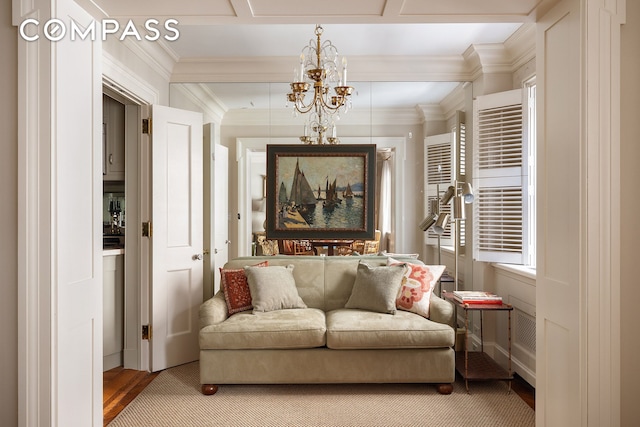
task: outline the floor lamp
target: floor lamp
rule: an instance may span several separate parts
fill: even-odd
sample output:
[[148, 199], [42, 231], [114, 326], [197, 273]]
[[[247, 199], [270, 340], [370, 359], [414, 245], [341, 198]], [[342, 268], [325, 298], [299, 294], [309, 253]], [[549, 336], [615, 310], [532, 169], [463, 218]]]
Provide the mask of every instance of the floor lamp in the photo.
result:
[[[453, 199], [452, 220], [452, 229], [454, 253], [454, 290], [458, 291], [458, 263], [459, 241], [457, 234], [460, 221], [465, 219], [465, 212], [464, 205], [472, 203], [474, 199], [473, 189], [470, 183], [456, 180], [453, 185], [449, 186], [442, 197], [430, 200], [430, 211], [426, 218], [419, 224], [419, 228], [425, 232], [432, 227], [434, 232], [438, 237], [438, 261], [441, 265], [441, 253], [440, 240], [450, 219], [450, 214], [441, 211], [441, 206], [448, 205]], [[438, 197], [440, 195], [439, 184], [436, 189]]]

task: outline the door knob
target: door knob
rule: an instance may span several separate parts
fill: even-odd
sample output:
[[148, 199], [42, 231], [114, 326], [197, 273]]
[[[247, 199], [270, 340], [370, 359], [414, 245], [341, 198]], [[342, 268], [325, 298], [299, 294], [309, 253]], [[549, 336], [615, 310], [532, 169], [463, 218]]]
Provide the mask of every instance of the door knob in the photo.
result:
[[193, 256], [193, 259], [196, 260], [201, 260], [203, 259], [203, 255], [201, 254], [197, 254]]

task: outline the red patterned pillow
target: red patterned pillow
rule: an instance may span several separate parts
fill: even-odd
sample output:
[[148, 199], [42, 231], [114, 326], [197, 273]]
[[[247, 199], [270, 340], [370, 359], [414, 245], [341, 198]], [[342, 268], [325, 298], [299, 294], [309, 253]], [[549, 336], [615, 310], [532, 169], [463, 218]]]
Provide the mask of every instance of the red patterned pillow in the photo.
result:
[[407, 268], [396, 301], [396, 308], [403, 310], [413, 312], [429, 319], [429, 305], [432, 292], [438, 280], [444, 271], [446, 266], [438, 265], [424, 265], [398, 261], [389, 257], [386, 264], [391, 265], [402, 263], [406, 264]]
[[[223, 291], [228, 310], [229, 315], [243, 311], [251, 310], [253, 307], [250, 291], [244, 269], [226, 269], [220, 268], [221, 278], [221, 287]], [[268, 266], [268, 260], [253, 266], [260, 267]]]

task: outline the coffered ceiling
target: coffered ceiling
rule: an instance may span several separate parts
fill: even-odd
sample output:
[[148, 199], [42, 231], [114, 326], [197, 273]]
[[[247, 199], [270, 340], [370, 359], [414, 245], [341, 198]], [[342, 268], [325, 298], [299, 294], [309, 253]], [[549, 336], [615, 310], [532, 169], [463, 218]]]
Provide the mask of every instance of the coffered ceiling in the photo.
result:
[[182, 25], [239, 24], [273, 24], [316, 23], [321, 21], [325, 23], [394, 23], [475, 22], [534, 22], [538, 16], [547, 11], [558, 0], [356, 0], [220, 0], [212, 1], [190, 0], [81, 0], [80, 3], [94, 7], [111, 17], [145, 19], [150, 16], [180, 18]]
[[[451, 91], [451, 82], [470, 81], [474, 71], [460, 64], [469, 60], [467, 56], [471, 46], [487, 46], [504, 43], [524, 24], [534, 22], [559, 0], [239, 0], [202, 1], [198, 0], [76, 0], [98, 16], [134, 21], [140, 24], [152, 17], [161, 21], [172, 18], [177, 19], [180, 36], [176, 41], [159, 43], [175, 61], [170, 79], [175, 82], [270, 82], [285, 83], [290, 80], [300, 51], [313, 37], [314, 24], [322, 24], [324, 31], [323, 39], [329, 39], [349, 61], [350, 74], [355, 81], [380, 81], [430, 82], [430, 102], [439, 102]], [[231, 106], [250, 102], [229, 97], [222, 99]], [[404, 90], [404, 96], [408, 103], [411, 97]], [[437, 88], [438, 81], [448, 84]], [[390, 104], [401, 101], [389, 99]]]

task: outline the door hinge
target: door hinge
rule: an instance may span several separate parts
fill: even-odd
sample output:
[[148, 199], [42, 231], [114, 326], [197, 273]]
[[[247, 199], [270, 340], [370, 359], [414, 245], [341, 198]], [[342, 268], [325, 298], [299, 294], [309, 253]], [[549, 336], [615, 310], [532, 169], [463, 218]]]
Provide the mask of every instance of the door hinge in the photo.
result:
[[142, 325], [142, 339], [145, 340], [151, 340], [152, 334], [152, 330], [151, 325]]
[[149, 220], [148, 222], [143, 222], [142, 225], [142, 237], [152, 237], [152, 224]]
[[142, 133], [145, 134], [150, 134], [151, 132], [151, 127], [152, 123], [151, 119], [142, 119]]

